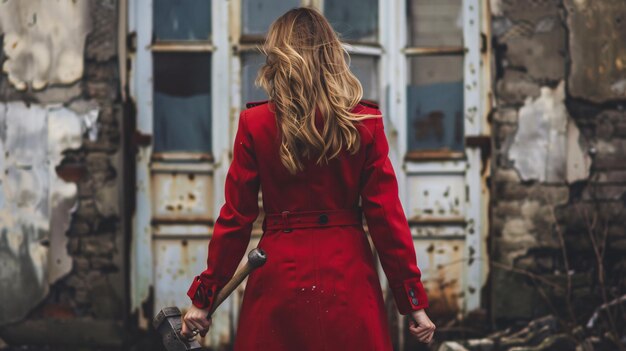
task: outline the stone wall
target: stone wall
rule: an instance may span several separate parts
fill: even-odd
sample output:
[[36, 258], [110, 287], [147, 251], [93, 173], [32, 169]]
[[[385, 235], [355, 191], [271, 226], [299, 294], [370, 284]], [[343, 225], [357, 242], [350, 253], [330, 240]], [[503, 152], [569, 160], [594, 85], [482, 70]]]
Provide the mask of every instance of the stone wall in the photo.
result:
[[[93, 344], [116, 347], [122, 343], [125, 336], [123, 328], [127, 312], [127, 244], [125, 236], [126, 210], [123, 199], [124, 189], [123, 117], [117, 56], [117, 39], [118, 3], [114, 0], [45, 2], [32, 0], [9, 1], [0, 5], [15, 19], [0, 15], [0, 37], [4, 41], [0, 61], [4, 62], [4, 74], [0, 75], [0, 102], [9, 106], [24, 106], [23, 111], [59, 109], [79, 116], [81, 128], [77, 143], [59, 151], [58, 159], [50, 159], [52, 174], [63, 184], [74, 184], [74, 191], [68, 198], [71, 204], [66, 210], [67, 226], [57, 226], [51, 216], [42, 220], [51, 222], [47, 240], [33, 239], [31, 245], [50, 246], [55, 239], [62, 240], [62, 245], [53, 249], [64, 255], [68, 261], [67, 269], [61, 275], [42, 280], [42, 285], [31, 282], [12, 286], [15, 294], [30, 294], [34, 297], [24, 303], [24, 310], [0, 319], [0, 338], [10, 345], [33, 344]], [[47, 273], [55, 263], [51, 251], [47, 259], [40, 260], [35, 266]], [[16, 253], [0, 250], [0, 263], [13, 262]], [[67, 37], [62, 41], [45, 39], [57, 37], [59, 32]], [[56, 202], [49, 195], [49, 204], [53, 213]], [[29, 270], [29, 262], [14, 269]], [[56, 145], [54, 140], [48, 140], [49, 148]], [[51, 120], [43, 116], [40, 123]], [[47, 127], [50, 135], [51, 126], [48, 121]], [[73, 337], [67, 337], [70, 330]]]
[[498, 326], [551, 313], [568, 322], [581, 324], [598, 305], [626, 293], [626, 208], [626, 40], [626, 3], [620, 0], [595, 1], [575, 0], [492, 0], [491, 5], [496, 74], [496, 106], [491, 115], [495, 150], [492, 161], [491, 268], [491, 311]]

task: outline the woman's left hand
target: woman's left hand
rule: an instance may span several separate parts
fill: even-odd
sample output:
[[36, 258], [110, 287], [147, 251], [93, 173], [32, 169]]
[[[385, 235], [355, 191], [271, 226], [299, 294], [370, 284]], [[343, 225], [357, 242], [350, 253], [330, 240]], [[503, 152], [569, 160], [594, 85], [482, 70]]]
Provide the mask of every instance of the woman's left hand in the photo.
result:
[[409, 329], [414, 336], [417, 340], [423, 343], [431, 343], [436, 327], [427, 315], [424, 309], [419, 310], [412, 312], [413, 321], [411, 319]]
[[[212, 318], [207, 318], [210, 309], [201, 309], [193, 305], [192, 305], [187, 312], [182, 318], [182, 326], [181, 335], [185, 337], [190, 339], [199, 334], [203, 337], [207, 334], [209, 330], [212, 323]], [[199, 332], [194, 333], [195, 329]]]

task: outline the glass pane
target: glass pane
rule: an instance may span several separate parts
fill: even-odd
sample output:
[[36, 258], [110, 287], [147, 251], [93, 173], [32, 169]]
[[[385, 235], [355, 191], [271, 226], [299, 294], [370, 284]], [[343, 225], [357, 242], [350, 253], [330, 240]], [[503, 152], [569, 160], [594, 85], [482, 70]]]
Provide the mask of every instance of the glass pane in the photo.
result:
[[254, 36], [264, 36], [267, 32], [271, 23], [277, 18], [292, 8], [300, 6], [300, 0], [242, 0], [242, 31], [243, 35]]
[[268, 99], [268, 97], [264, 90], [255, 86], [254, 82], [260, 68], [265, 62], [265, 55], [257, 52], [251, 52], [242, 54], [242, 100], [244, 107], [246, 102], [264, 100]]
[[211, 152], [211, 58], [210, 53], [154, 53], [154, 152], [175, 151]]
[[324, 14], [334, 28], [341, 36], [343, 40], [351, 41], [372, 42], [376, 42], [378, 38], [378, 0], [324, 0]]
[[462, 151], [464, 146], [463, 115], [463, 56], [431, 56], [429, 57], [417, 57], [409, 59], [409, 86], [407, 87], [408, 147], [409, 151], [420, 150], [439, 150]]
[[415, 47], [442, 46], [462, 46], [463, 38], [462, 0], [409, 0], [407, 3], [408, 26], [407, 31], [409, 46]]
[[156, 41], [165, 40], [209, 40], [211, 31], [211, 0], [154, 0], [154, 9], [153, 18], [154, 36]]
[[[242, 54], [242, 100], [244, 104], [250, 101], [266, 100], [268, 97], [264, 90], [255, 86], [254, 82], [260, 68], [265, 61], [265, 56], [256, 52]], [[378, 82], [377, 57], [360, 55], [352, 55], [350, 69], [354, 73], [361, 83], [364, 91], [363, 98], [378, 101], [380, 97], [378, 89]]]
[[377, 101], [379, 100], [378, 81], [377, 56], [351, 55], [350, 69], [354, 73], [361, 83], [363, 87], [363, 98]]

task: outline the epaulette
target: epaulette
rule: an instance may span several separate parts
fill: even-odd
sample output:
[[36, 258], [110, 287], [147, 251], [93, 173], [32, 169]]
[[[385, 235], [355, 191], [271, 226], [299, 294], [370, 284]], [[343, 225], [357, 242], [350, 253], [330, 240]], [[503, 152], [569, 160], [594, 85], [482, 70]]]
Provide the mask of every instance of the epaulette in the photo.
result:
[[248, 102], [246, 104], [246, 108], [250, 108], [264, 104], [269, 102], [269, 100], [264, 100], [260, 101]]
[[377, 109], [379, 108], [379, 106], [377, 102], [369, 100], [360, 100], [360, 104], [364, 105], [365, 106]]

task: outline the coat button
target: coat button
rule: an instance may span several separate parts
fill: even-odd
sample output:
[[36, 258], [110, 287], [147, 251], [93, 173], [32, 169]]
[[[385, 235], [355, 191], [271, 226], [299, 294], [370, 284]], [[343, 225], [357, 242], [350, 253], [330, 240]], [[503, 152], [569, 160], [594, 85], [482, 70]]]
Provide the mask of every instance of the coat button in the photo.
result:
[[414, 297], [411, 299], [411, 301], [414, 305], [418, 305], [418, 299]]
[[328, 222], [328, 218], [327, 214], [321, 214], [318, 218], [318, 223], [320, 224], [324, 224]]
[[416, 296], [415, 295], [414, 289], [412, 287], [409, 291], [409, 295], [412, 297]]

